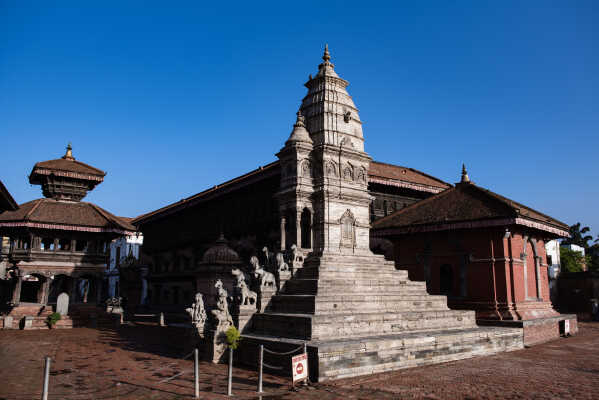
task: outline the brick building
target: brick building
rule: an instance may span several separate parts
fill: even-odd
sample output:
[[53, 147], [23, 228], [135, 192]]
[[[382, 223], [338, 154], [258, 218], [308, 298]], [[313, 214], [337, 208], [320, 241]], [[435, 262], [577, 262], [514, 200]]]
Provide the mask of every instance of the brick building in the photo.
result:
[[477, 323], [524, 327], [525, 344], [544, 341], [560, 335], [560, 321], [570, 320], [571, 331], [576, 331], [576, 318], [570, 315], [564, 316], [553, 309], [550, 298], [547, 257], [544, 243], [555, 238], [568, 236], [568, 226], [563, 223], [530, 208], [476, 185], [470, 181], [464, 167], [461, 181], [451, 188], [379, 220], [373, 224], [372, 235], [393, 241], [396, 268], [409, 271], [410, 279], [425, 281], [429, 293], [447, 295], [449, 308], [476, 310]]

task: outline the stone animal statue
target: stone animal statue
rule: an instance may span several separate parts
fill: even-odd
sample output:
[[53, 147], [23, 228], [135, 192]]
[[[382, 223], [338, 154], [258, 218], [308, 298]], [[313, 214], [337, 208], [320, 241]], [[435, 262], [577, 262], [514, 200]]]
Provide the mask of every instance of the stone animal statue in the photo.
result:
[[297, 246], [298, 245], [294, 244], [291, 247], [291, 253], [290, 262], [293, 269], [296, 270], [303, 267], [304, 260], [304, 256], [300, 249], [299, 250]]
[[276, 281], [275, 276], [271, 273], [263, 269], [259, 264], [258, 258], [252, 255], [250, 262], [253, 268], [254, 277], [259, 280], [260, 287], [264, 287], [269, 286], [276, 287]]
[[287, 263], [286, 263], [284, 259], [284, 255], [281, 253], [277, 253], [276, 256], [277, 268], [279, 272], [285, 271], [289, 271], [289, 267]]
[[239, 297], [240, 305], [255, 305], [257, 300], [257, 293], [253, 291], [249, 290], [248, 286], [244, 280], [238, 280], [236, 285], [236, 289]]
[[186, 311], [190, 316], [192, 320], [192, 323], [195, 327], [203, 330], [204, 324], [207, 318], [207, 315], [204, 307], [203, 296], [199, 291], [195, 296], [195, 301], [190, 308], [186, 308]]
[[215, 309], [211, 310], [211, 312], [214, 317], [216, 321], [215, 327], [217, 331], [226, 331], [229, 327], [233, 325], [233, 321], [228, 308], [227, 291], [224, 289], [222, 281], [218, 278], [214, 286], [217, 290], [216, 298], [217, 302]]
[[251, 283], [251, 279], [250, 278], [245, 272], [238, 268], [234, 268], [231, 270], [231, 274], [237, 278], [237, 281], [242, 280], [246, 282], [246, 284], [250, 284]]

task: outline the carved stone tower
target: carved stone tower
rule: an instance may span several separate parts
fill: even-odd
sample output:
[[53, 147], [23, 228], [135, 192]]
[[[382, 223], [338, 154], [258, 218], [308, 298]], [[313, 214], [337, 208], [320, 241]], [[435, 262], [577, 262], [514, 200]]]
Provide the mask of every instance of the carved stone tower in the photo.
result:
[[[358, 111], [346, 89], [348, 82], [339, 77], [334, 69], [327, 46], [318, 73], [307, 82], [308, 93], [302, 101], [297, 124], [288, 142], [278, 155], [283, 168], [280, 195], [281, 215], [288, 215], [287, 208], [295, 202], [296, 210], [293, 222], [286, 218], [282, 223], [295, 223], [297, 227], [296, 242], [304, 248], [311, 248], [313, 255], [340, 254], [371, 255], [369, 248], [369, 206], [371, 199], [367, 189], [367, 173], [371, 159], [364, 151], [364, 140]], [[308, 225], [312, 232], [311, 247], [303, 244], [309, 236], [306, 232]], [[306, 118], [305, 127], [310, 135], [306, 138], [302, 115]], [[292, 142], [294, 136], [303, 138]], [[287, 235], [283, 242], [290, 243]], [[302, 135], [295, 134], [301, 130]]]
[[281, 250], [289, 249], [294, 244], [301, 248], [312, 249], [313, 239], [313, 230], [312, 230], [314, 210], [312, 203], [313, 187], [313, 164], [310, 158], [313, 147], [313, 143], [309, 133], [306, 129], [303, 115], [298, 110], [297, 119], [294, 128], [284, 147], [277, 155], [281, 162], [281, 186], [277, 196], [279, 203], [279, 213], [281, 217]]

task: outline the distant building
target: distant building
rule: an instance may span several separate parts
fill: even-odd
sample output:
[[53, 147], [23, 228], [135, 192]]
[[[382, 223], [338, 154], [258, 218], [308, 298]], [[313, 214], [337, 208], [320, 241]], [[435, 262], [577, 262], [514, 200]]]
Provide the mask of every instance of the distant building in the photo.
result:
[[[13, 320], [22, 321], [27, 329], [45, 327], [45, 319], [57, 302], [58, 296], [65, 292], [68, 296], [68, 316], [82, 316], [88, 313], [95, 313], [95, 304], [102, 302], [102, 285], [106, 269], [110, 241], [116, 238], [134, 233], [137, 229], [128, 222], [91, 203], [80, 201], [103, 180], [106, 172], [74, 159], [70, 143], [65, 154], [62, 158], [35, 163], [29, 177], [29, 183], [41, 186], [44, 197], [21, 204], [17, 210], [6, 210], [0, 214], [0, 236], [9, 236], [8, 264], [0, 277], [0, 309]], [[68, 317], [64, 316], [60, 323], [66, 326]]]
[[551, 302], [555, 305], [557, 301], [557, 278], [561, 272], [560, 249], [560, 242], [557, 240], [551, 240], [546, 242], [545, 247], [546, 253], [546, 257], [548, 268], [549, 286], [550, 296]]
[[[140, 247], [143, 243], [143, 235], [138, 232], [114, 239], [110, 244], [110, 258], [106, 273], [108, 284], [108, 297], [120, 297], [119, 276], [119, 272], [118, 268], [128, 257], [139, 261], [139, 253]], [[129, 218], [121, 217], [124, 220], [130, 220]]]

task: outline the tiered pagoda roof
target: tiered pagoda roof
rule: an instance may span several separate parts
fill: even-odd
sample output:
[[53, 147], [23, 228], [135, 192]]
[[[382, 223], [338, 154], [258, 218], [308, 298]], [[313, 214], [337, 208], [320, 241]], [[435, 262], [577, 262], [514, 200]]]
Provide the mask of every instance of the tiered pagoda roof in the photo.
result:
[[65, 155], [59, 159], [40, 162], [35, 164], [29, 177], [30, 183], [41, 185], [45, 198], [35, 200], [27, 202], [14, 209], [0, 213], [0, 228], [25, 228], [54, 229], [70, 231], [107, 232], [122, 234], [136, 231], [135, 227], [128, 221], [114, 215], [94, 204], [80, 201], [86, 194], [102, 181], [106, 173], [96, 168], [76, 160], [72, 154], [72, 148], [69, 144]]

